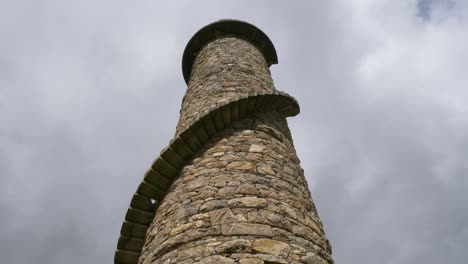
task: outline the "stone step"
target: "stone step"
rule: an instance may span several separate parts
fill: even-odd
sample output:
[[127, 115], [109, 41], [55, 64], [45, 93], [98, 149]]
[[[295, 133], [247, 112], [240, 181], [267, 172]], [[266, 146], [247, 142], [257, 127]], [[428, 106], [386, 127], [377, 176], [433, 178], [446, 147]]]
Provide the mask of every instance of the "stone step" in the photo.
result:
[[117, 250], [115, 254], [114, 261], [115, 264], [132, 264], [137, 263], [139, 258], [140, 254], [139, 252], [128, 251], [124, 250]]
[[215, 122], [215, 124], [217, 131], [222, 131], [220, 130], [224, 129], [224, 123], [222, 114], [219, 107], [218, 107], [211, 111], [210, 112]]
[[165, 160], [171, 164], [171, 165], [179, 170], [186, 164], [186, 161], [176, 152], [169, 146], [162, 151], [161, 152], [160, 156]]
[[122, 227], [117, 250], [115, 256], [115, 263], [137, 264], [147, 230], [154, 218], [156, 209], [164, 198], [171, 183], [185, 165], [211, 138], [224, 129], [230, 127], [231, 123], [253, 115], [257, 112], [265, 112], [275, 110], [282, 112], [287, 116], [292, 116], [299, 113], [299, 107], [295, 99], [281, 92], [273, 93], [251, 93], [241, 96], [233, 101], [216, 106], [198, 117], [177, 137], [170, 141], [169, 146], [161, 152], [160, 157], [154, 161], [151, 167], [145, 174], [143, 180], [137, 189], [137, 193], [133, 196]]
[[130, 207], [127, 212], [125, 218], [128, 222], [149, 226], [151, 223], [154, 217], [154, 213], [151, 213], [143, 211], [138, 209], [132, 208]]
[[224, 127], [227, 128], [231, 126], [231, 117], [230, 104], [226, 104], [222, 106], [221, 105], [220, 110], [221, 112], [223, 117]]
[[215, 124], [212, 117], [210, 113], [209, 112], [205, 114], [200, 120], [202, 123], [207, 133], [210, 138], [214, 136], [217, 132]]
[[189, 126], [187, 129], [183, 131], [180, 135], [180, 137], [185, 144], [190, 148], [193, 153], [196, 153], [202, 146], [198, 139]]
[[185, 160], [189, 160], [193, 155], [194, 154], [190, 148], [185, 144], [180, 137], [178, 137], [170, 141], [170, 147], [176, 152]]
[[230, 106], [231, 118], [231, 122], [235, 122], [239, 120], [240, 119], [239, 114], [239, 99], [237, 99], [231, 103]]
[[239, 99], [239, 120], [240, 120], [246, 117], [247, 115], [248, 99], [247, 94]]
[[172, 181], [172, 180], [163, 176], [157, 172], [152, 169], [149, 169], [145, 174], [143, 181], [144, 181], [153, 185], [163, 190], [167, 189], [170, 185]]
[[189, 129], [191, 129], [194, 133], [201, 145], [204, 145], [210, 138], [208, 135], [208, 134], [200, 120], [197, 120], [199, 121], [193, 123], [190, 127]]
[[124, 221], [121, 228], [121, 235], [138, 238], [145, 238], [146, 232], [148, 228], [148, 226], [143, 225]]
[[161, 202], [166, 193], [165, 190], [160, 189], [157, 187], [148, 183], [143, 181], [144, 182], [141, 182], [137, 190], [137, 193], [145, 196], [155, 200], [159, 202], [160, 200]]
[[256, 105], [257, 97], [255, 93], [253, 95], [249, 94], [248, 100], [247, 111], [247, 115], [249, 115], [254, 112], [256, 108]]
[[151, 198], [144, 196], [142, 196], [136, 193], [132, 198], [130, 205], [133, 209], [134, 208], [149, 212], [154, 212], [154, 207], [155, 207], [151, 200]]
[[117, 248], [117, 249], [121, 250], [125, 250], [132, 251], [138, 253], [140, 253], [145, 241], [142, 239], [131, 237], [124, 236], [120, 236], [118, 241]]
[[151, 167], [154, 171], [158, 172], [164, 176], [169, 177], [167, 178], [172, 178], [178, 174], [179, 170], [172, 165], [161, 157], [160, 157], [155, 160]]

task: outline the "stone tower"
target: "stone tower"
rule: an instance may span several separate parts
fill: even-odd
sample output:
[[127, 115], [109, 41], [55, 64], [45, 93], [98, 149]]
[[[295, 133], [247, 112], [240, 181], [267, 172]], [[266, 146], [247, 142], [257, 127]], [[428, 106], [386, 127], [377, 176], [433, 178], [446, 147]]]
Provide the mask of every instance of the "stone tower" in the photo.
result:
[[199, 30], [187, 44], [183, 57], [183, 74], [188, 87], [184, 97], [175, 136], [148, 170], [132, 199], [123, 223], [115, 257], [115, 263], [218, 263], [223, 264], [298, 263], [333, 264], [330, 245], [325, 235], [294, 148], [286, 117], [299, 114], [299, 107], [294, 98], [275, 89], [268, 67], [277, 63], [276, 51], [271, 41], [261, 30], [247, 23], [233, 20], [221, 20]]

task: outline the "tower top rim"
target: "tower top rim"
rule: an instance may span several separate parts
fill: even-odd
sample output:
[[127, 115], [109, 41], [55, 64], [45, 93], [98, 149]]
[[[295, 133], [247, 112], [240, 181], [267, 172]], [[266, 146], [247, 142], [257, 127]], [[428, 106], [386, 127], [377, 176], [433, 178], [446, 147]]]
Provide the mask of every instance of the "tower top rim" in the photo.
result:
[[186, 46], [183, 54], [182, 63], [182, 70], [185, 81], [188, 84], [190, 78], [193, 65], [195, 58], [203, 47], [210, 42], [224, 36], [234, 36], [248, 41], [260, 50], [264, 57], [269, 68], [273, 64], [277, 64], [278, 60], [276, 50], [272, 42], [266, 34], [254, 25], [240, 20], [228, 19], [222, 19], [207, 25], [196, 32], [189, 41]]

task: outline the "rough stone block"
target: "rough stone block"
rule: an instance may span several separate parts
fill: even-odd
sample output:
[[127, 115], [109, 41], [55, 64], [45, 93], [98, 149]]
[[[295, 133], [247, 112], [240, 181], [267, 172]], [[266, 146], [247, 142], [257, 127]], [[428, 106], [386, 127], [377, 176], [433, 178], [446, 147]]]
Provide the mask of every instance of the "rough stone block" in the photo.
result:
[[182, 140], [191, 150], [194, 153], [198, 152], [198, 151], [202, 146], [202, 145], [196, 136], [190, 128], [189, 128], [185, 130], [179, 135]]
[[225, 104], [227, 105], [223, 105], [220, 109], [221, 112], [223, 117], [224, 127], [230, 127], [232, 122], [231, 121], [231, 113], [230, 104]]
[[218, 131], [222, 131], [220, 130], [224, 129], [224, 123], [223, 116], [221, 112], [220, 108], [213, 109], [210, 113], [214, 120], [217, 132]]
[[264, 152], [265, 148], [265, 146], [254, 144], [252, 144], [249, 149], [248, 151], [251, 152], [256, 153], [260, 153]]
[[150, 198], [136, 194], [135, 193], [131, 201], [130, 206], [133, 208], [139, 209], [144, 211], [153, 212], [154, 212], [154, 205], [151, 200], [151, 198]]
[[221, 232], [222, 234], [227, 236], [238, 235], [245, 235], [260, 236], [271, 237], [272, 235], [272, 231], [270, 226], [266, 225], [257, 224], [245, 223], [226, 223], [221, 225]]
[[165, 190], [162, 190], [158, 188], [157, 187], [145, 182], [142, 182], [139, 186], [137, 190], [137, 193], [158, 201], [162, 201], [162, 200], [165, 196]]
[[256, 110], [256, 104], [257, 98], [256, 94], [251, 95], [249, 94], [247, 105], [247, 115], [252, 115]]
[[151, 213], [136, 209], [132, 208], [128, 208], [126, 216], [125, 219], [129, 222], [143, 225], [148, 226], [150, 225], [154, 217], [154, 213]]
[[234, 122], [238, 121], [240, 119], [239, 114], [239, 100], [235, 100], [237, 101], [233, 101], [230, 105], [231, 109], [230, 108], [231, 116], [231, 121]]
[[205, 128], [209, 136], [209, 137], [213, 137], [217, 132], [215, 124], [212, 118], [210, 113], [207, 113], [207, 114], [200, 119], [200, 120]]
[[193, 263], [195, 264], [234, 264], [235, 262], [233, 259], [226, 257], [218, 255], [213, 255], [215, 256], [209, 256], [202, 259], [199, 261]]
[[152, 169], [149, 169], [145, 174], [143, 181], [144, 181], [162, 190], [166, 190], [170, 185], [172, 181], [172, 180], [163, 176], [157, 172]]
[[160, 155], [162, 158], [168, 162], [174, 167], [180, 170], [186, 163], [186, 161], [176, 152], [169, 146], [162, 151]]
[[255, 170], [255, 166], [253, 163], [242, 161], [235, 161], [230, 163], [226, 166], [226, 170], [236, 170], [247, 171], [251, 171]]
[[178, 137], [176, 138], [170, 142], [170, 147], [175, 151], [185, 160], [189, 160], [193, 155], [193, 153], [189, 147], [182, 141], [180, 137]]
[[253, 250], [257, 252], [268, 254], [276, 256], [280, 256], [282, 253], [286, 253], [287, 256], [287, 252], [290, 248], [288, 244], [280, 241], [268, 239], [257, 239], [253, 244]]
[[144, 240], [143, 239], [135, 238], [124, 236], [120, 236], [118, 242], [117, 249], [133, 251], [138, 252], [140, 252], [144, 244]]
[[313, 253], [309, 253], [305, 256], [301, 257], [301, 259], [304, 263], [309, 264], [320, 264], [322, 263], [318, 257], [314, 254]]
[[210, 139], [210, 138], [208, 134], [200, 120], [196, 121], [198, 122], [193, 123], [190, 129], [192, 130], [198, 139], [202, 146], [203, 145]]
[[239, 101], [239, 119], [242, 119], [246, 117], [247, 116], [248, 104], [248, 97], [244, 97], [246, 98], [241, 98]]
[[253, 197], [242, 197], [238, 198], [235, 198], [227, 201], [227, 204], [231, 207], [245, 207], [262, 208], [266, 207], [268, 204], [267, 200], [263, 198]]
[[179, 170], [172, 165], [161, 157], [160, 157], [152, 164], [151, 168], [155, 171], [169, 178], [172, 178], [178, 174]]
[[215, 248], [215, 252], [218, 253], [229, 253], [240, 252], [244, 253], [247, 252], [251, 252], [252, 244], [253, 243], [249, 240], [245, 239], [234, 239], [223, 243]]
[[137, 252], [122, 250], [117, 250], [115, 254], [114, 259], [115, 264], [133, 264], [137, 263], [139, 258], [140, 254]]
[[127, 236], [129, 237], [144, 238], [148, 227], [147, 226], [134, 223], [132, 223], [125, 221], [122, 226], [121, 231], [121, 235]]
[[264, 264], [264, 261], [260, 259], [254, 258], [244, 258], [239, 260], [239, 264]]
[[206, 212], [221, 208], [223, 208], [227, 207], [227, 204], [225, 200], [210, 200], [206, 202], [200, 207], [200, 212]]

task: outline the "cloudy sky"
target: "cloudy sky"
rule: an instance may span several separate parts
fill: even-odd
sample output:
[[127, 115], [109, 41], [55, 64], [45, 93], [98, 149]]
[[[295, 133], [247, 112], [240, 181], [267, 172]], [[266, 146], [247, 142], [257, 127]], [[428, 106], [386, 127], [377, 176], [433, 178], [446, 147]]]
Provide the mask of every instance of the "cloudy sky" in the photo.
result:
[[296, 147], [327, 234], [331, 242], [336, 263], [391, 264], [438, 263], [463, 264], [468, 257], [468, 0], [217, 1], [103, 1], [0, 0], [0, 259], [5, 264], [41, 263], [111, 263], [121, 224], [130, 199], [145, 171], [173, 136], [181, 101], [186, 88], [181, 71], [182, 52], [189, 38], [201, 27], [220, 18], [238, 18], [257, 25], [271, 38], [278, 52], [279, 64], [271, 67], [277, 88], [295, 96], [301, 104], [302, 114], [289, 120]]

